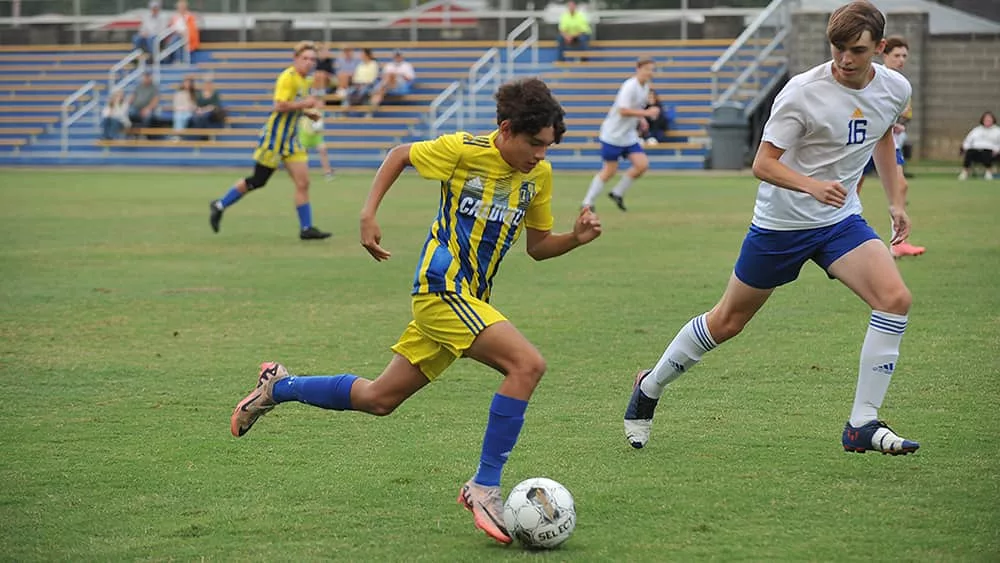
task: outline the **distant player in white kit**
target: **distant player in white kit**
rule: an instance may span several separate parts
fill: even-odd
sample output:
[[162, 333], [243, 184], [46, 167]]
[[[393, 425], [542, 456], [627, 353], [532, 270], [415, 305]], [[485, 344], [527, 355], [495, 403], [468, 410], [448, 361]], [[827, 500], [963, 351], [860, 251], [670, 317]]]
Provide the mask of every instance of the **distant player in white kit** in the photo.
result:
[[[892, 36], [887, 38], [882, 57], [885, 67], [901, 73], [909, 55], [909, 47], [905, 39], [899, 36]], [[893, 131], [894, 142], [896, 149], [897, 168], [896, 173], [901, 176], [900, 181], [903, 187], [903, 197], [907, 197], [908, 187], [903, 168], [905, 162], [902, 149], [906, 135], [906, 128], [902, 122], [907, 121], [912, 118], [912, 108], [908, 107], [902, 116], [901, 123], [894, 124]], [[918, 256], [926, 252], [924, 247], [912, 245], [906, 239], [891, 245], [890, 251], [895, 258], [906, 256]], [[870, 159], [864, 171], [865, 176], [875, 170], [874, 161]], [[864, 174], [858, 183], [857, 190], [860, 195], [865, 179]]]
[[650, 164], [640, 142], [639, 135], [639, 127], [648, 126], [645, 117], [658, 117], [660, 110], [659, 106], [646, 109], [649, 90], [655, 69], [655, 62], [651, 59], [640, 59], [637, 63], [636, 75], [624, 81], [617, 94], [614, 102], [601, 126], [599, 137], [603, 165], [600, 171], [593, 179], [582, 205], [593, 209], [595, 199], [603, 190], [606, 182], [617, 172], [619, 159], [626, 159], [631, 163], [631, 167], [609, 194], [620, 210], [625, 211], [624, 195], [634, 181], [644, 174]]
[[675, 337], [653, 369], [638, 372], [624, 417], [625, 435], [632, 447], [641, 448], [648, 442], [655, 406], [668, 384], [690, 369], [708, 352], [739, 333], [778, 287], [796, 279], [803, 264], [810, 259], [857, 294], [873, 309], [861, 352], [858, 381], [852, 412], [842, 434], [842, 447], [849, 452], [877, 451], [895, 455], [915, 452], [920, 444], [900, 437], [877, 417], [895, 368], [912, 298], [886, 246], [861, 216], [862, 207], [854, 189], [872, 152], [888, 197], [896, 240], [905, 240], [910, 227], [896, 165], [892, 127], [909, 102], [912, 87], [902, 75], [871, 62], [884, 46], [885, 17], [870, 2], [859, 0], [838, 8], [830, 17], [827, 33], [834, 59], [792, 78], [775, 99], [752, 169], [760, 182], [752, 222], [724, 295], [713, 309], [689, 321]]

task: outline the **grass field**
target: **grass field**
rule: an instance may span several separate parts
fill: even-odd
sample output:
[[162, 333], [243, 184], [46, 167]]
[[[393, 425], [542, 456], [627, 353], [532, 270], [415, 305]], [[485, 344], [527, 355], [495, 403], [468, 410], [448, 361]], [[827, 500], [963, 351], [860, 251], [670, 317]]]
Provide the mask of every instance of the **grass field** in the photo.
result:
[[[4, 170], [0, 179], [0, 397], [0, 532], [2, 560], [42, 560], [643, 561], [737, 560], [992, 561], [1000, 560], [1000, 424], [997, 420], [1000, 353], [1000, 184], [922, 175], [911, 181], [912, 242], [929, 247], [926, 255], [898, 263], [915, 297], [899, 366], [881, 414], [899, 433], [924, 445], [915, 456], [846, 455], [839, 442], [852, 400], [868, 307], [810, 264], [796, 283], [781, 290], [741, 336], [715, 351], [664, 395], [650, 446], [633, 452], [623, 440], [621, 419], [635, 369], [651, 365], [684, 321], [712, 306], [724, 287], [750, 216], [756, 183], [749, 177], [667, 176], [645, 178], [630, 191], [628, 214], [600, 205], [606, 233], [594, 244], [555, 260], [535, 264], [517, 245], [497, 278], [493, 302], [540, 348], [550, 367], [528, 410], [525, 428], [504, 474], [505, 487], [532, 476], [552, 476], [576, 496], [579, 523], [575, 535], [558, 551], [536, 555], [492, 543], [455, 503], [456, 490], [475, 471], [488, 405], [500, 376], [468, 360], [460, 363], [386, 419], [283, 404], [240, 440], [228, 435], [230, 409], [252, 387], [259, 362], [278, 358], [294, 372], [378, 374], [410, 315], [408, 297], [416, 256], [437, 206], [436, 186], [408, 175], [390, 193], [379, 215], [391, 261], [376, 264], [358, 244], [357, 215], [371, 176], [343, 174], [335, 183], [314, 185], [316, 224], [337, 233], [331, 241], [300, 243], [288, 180], [282, 177], [227, 212], [220, 235], [209, 232], [206, 206], [237, 176], [221, 172], [56, 172]], [[557, 230], [569, 227], [590, 177], [565, 174], [556, 184]], [[872, 180], [864, 191], [868, 219], [883, 233], [888, 227], [880, 185]]]

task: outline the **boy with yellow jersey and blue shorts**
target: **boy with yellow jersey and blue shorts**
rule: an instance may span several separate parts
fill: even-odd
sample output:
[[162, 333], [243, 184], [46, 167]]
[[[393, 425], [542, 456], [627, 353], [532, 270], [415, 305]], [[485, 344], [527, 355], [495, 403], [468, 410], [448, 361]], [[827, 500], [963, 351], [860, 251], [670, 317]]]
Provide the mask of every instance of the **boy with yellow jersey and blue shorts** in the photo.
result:
[[307, 77], [316, 65], [316, 48], [312, 42], [304, 41], [295, 46], [293, 64], [280, 74], [275, 84], [273, 109], [261, 131], [254, 153], [255, 167], [252, 175], [240, 180], [224, 195], [210, 204], [210, 226], [215, 233], [219, 232], [220, 224], [224, 210], [233, 205], [250, 191], [264, 187], [278, 166], [283, 163], [295, 185], [295, 202], [300, 224], [300, 240], [316, 240], [328, 238], [332, 234], [320, 230], [312, 224], [312, 213], [309, 197], [308, 155], [300, 140], [299, 121], [303, 115], [311, 119], [319, 119], [321, 114], [317, 110], [323, 107], [323, 100], [310, 94], [310, 84]]
[[599, 218], [589, 209], [582, 209], [570, 233], [552, 234], [552, 166], [544, 160], [547, 148], [560, 140], [565, 130], [563, 110], [540, 79], [527, 79], [503, 85], [496, 94], [498, 129], [487, 136], [454, 133], [433, 140], [401, 145], [391, 150], [376, 175], [361, 214], [361, 243], [378, 262], [391, 256], [381, 245], [381, 231], [375, 217], [383, 197], [405, 168], [411, 164], [423, 178], [440, 181], [441, 195], [437, 216], [420, 254], [412, 291], [412, 320], [392, 349], [395, 355], [375, 381], [348, 374], [329, 376], [293, 376], [279, 363], [264, 363], [258, 375], [256, 388], [238, 403], [230, 421], [232, 434], [242, 437], [260, 417], [282, 402], [296, 401], [328, 409], [361, 411], [380, 416], [388, 415], [413, 394], [441, 375], [456, 359], [467, 356], [499, 371], [505, 377], [492, 401], [477, 473], [460, 490], [458, 502], [472, 512], [476, 526], [501, 543], [512, 542], [503, 522], [503, 498], [500, 487], [501, 472], [522, 428], [527, 403], [547, 366], [536, 348], [489, 301], [493, 281], [503, 257], [526, 229], [528, 254], [537, 261], [559, 256], [595, 239], [602, 233]]

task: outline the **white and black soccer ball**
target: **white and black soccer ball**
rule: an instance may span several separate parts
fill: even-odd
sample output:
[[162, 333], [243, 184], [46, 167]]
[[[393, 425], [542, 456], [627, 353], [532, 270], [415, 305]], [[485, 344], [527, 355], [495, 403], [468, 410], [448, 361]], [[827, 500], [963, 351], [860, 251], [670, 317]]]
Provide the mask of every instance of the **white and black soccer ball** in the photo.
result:
[[550, 549], [558, 546], [568, 539], [575, 529], [576, 519], [574, 500], [568, 489], [552, 479], [541, 477], [536, 477], [521, 482], [512, 489], [504, 506], [504, 519], [508, 532], [525, 547], [537, 549]]

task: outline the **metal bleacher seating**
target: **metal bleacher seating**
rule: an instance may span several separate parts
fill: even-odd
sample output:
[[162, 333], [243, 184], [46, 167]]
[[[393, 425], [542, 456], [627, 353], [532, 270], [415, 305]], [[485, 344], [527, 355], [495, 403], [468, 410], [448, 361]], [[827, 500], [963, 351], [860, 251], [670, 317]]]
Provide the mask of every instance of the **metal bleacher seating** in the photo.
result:
[[[158, 137], [99, 142], [96, 115], [86, 117], [69, 129], [69, 151], [61, 152], [60, 114], [62, 100], [88, 80], [95, 80], [103, 103], [109, 68], [129, 50], [127, 45], [33, 46], [30, 53], [0, 47], [0, 130], [0, 164], [152, 164], [212, 166], [246, 164], [260, 127], [270, 109], [273, 80], [290, 62], [292, 43], [216, 44], [205, 44], [193, 67], [163, 66], [161, 78], [161, 109], [167, 113], [176, 84], [187, 74], [200, 78], [210, 72], [229, 115], [225, 129], [188, 130], [186, 140], [169, 140], [170, 129], [157, 129]], [[706, 152], [706, 131], [711, 111], [711, 65], [731, 42], [724, 40], [684, 41], [595, 41], [588, 52], [568, 52], [569, 62], [555, 62], [554, 44], [541, 43], [538, 68], [518, 64], [518, 75], [538, 75], [545, 79], [566, 109], [569, 131], [561, 144], [551, 149], [550, 157], [559, 168], [595, 168], [599, 152], [597, 132], [621, 82], [632, 74], [637, 57], [650, 56], [659, 62], [654, 87], [664, 102], [674, 106], [677, 116], [669, 141], [647, 149], [653, 169], [702, 168]], [[329, 95], [325, 134], [334, 167], [375, 167], [391, 145], [428, 137], [428, 105], [443, 89], [456, 80], [465, 83], [471, 65], [496, 42], [366, 43], [354, 47], [371, 47], [380, 61], [387, 60], [394, 48], [401, 48], [418, 72], [413, 93], [400, 99], [387, 99], [373, 118], [365, 117], [365, 106], [341, 112], [338, 98]], [[465, 129], [482, 133], [494, 127], [489, 91], [483, 91], [476, 105], [482, 112], [466, 119]], [[732, 74], [719, 76], [723, 88], [734, 78]]]

